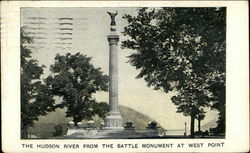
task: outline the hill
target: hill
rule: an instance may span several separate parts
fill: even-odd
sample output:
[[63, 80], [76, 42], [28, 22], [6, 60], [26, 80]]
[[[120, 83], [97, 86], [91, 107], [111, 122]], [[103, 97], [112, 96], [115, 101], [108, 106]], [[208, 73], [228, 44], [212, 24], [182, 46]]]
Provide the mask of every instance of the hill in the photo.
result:
[[[47, 116], [43, 116], [39, 117], [39, 120], [35, 122], [34, 126], [30, 128], [30, 134], [33, 135], [37, 136], [39, 138], [48, 138], [53, 136], [52, 133], [54, 130], [54, 126], [58, 125], [62, 126], [63, 131], [63, 135], [66, 135], [67, 123], [73, 119], [71, 118], [66, 118], [65, 115], [66, 109], [58, 109], [54, 112], [50, 112]], [[134, 123], [136, 131], [144, 131], [146, 126], [147, 126], [148, 122], [153, 121], [153, 119], [144, 114], [141, 113], [131, 108], [124, 106], [120, 106], [120, 111], [123, 118], [123, 122], [131, 121]], [[93, 119], [97, 125], [101, 125], [99, 124], [104, 121], [97, 116]], [[84, 124], [87, 121], [83, 121]]]

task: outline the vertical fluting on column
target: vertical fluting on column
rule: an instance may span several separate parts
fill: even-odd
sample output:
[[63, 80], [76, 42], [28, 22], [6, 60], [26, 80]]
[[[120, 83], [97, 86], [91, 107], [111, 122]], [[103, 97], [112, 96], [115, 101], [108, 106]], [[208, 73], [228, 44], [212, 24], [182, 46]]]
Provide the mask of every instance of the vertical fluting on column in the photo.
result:
[[117, 57], [118, 51], [117, 53], [118, 46], [119, 36], [114, 33], [111, 35], [109, 35], [107, 36], [109, 44], [109, 111], [108, 115], [105, 119], [105, 124], [104, 129], [113, 130], [122, 130], [124, 129], [122, 125], [122, 118], [120, 114], [118, 102], [118, 55]]
[[110, 35], [108, 36], [109, 46], [109, 107], [110, 113], [114, 114], [119, 112], [118, 103], [118, 62], [117, 51], [117, 47], [119, 39], [119, 36], [117, 35]]

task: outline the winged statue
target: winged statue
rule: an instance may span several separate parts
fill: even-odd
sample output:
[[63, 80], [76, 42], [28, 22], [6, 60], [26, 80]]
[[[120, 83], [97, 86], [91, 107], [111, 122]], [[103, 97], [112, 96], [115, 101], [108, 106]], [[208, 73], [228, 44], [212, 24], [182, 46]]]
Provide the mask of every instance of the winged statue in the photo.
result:
[[117, 13], [106, 12], [110, 15], [111, 20], [111, 24], [109, 25], [114, 26], [116, 25], [115, 18], [115, 16], [119, 13], [115, 12]]

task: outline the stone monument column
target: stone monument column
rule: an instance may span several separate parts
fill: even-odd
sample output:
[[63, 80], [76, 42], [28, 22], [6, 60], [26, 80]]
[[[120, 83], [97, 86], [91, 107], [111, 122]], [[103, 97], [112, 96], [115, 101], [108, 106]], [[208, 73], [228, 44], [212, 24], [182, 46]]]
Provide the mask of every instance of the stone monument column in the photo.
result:
[[104, 129], [115, 130], [122, 130], [124, 129], [122, 125], [122, 118], [120, 114], [118, 102], [118, 59], [117, 52], [119, 39], [119, 35], [116, 34], [116, 30], [115, 25], [116, 25], [115, 20], [115, 15], [116, 17], [117, 13], [112, 13], [108, 12], [111, 18], [111, 26], [110, 28], [111, 34], [107, 36], [107, 37], [109, 44], [109, 111], [108, 116], [105, 118], [105, 122]]

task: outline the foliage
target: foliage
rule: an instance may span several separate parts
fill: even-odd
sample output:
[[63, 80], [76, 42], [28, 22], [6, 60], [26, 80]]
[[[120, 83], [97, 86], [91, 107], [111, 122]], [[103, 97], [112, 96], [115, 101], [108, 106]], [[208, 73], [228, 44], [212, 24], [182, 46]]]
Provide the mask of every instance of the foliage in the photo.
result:
[[[84, 119], [91, 120], [94, 115], [97, 114], [101, 117], [104, 117], [107, 110], [107, 106], [103, 103], [99, 103], [91, 96], [98, 91], [108, 91], [108, 76], [103, 74], [100, 68], [95, 68], [90, 62], [91, 58], [85, 55], [81, 55], [79, 52], [73, 55], [68, 52], [65, 56], [63, 55], [57, 54], [55, 58], [55, 63], [51, 67], [50, 71], [54, 74], [46, 78], [46, 82], [52, 91], [53, 95], [62, 97], [61, 107], [67, 107], [66, 117], [73, 117], [74, 124], [76, 124]], [[102, 110], [101, 108], [106, 108]]]
[[[140, 8], [137, 16], [126, 15], [122, 16], [127, 20], [128, 24], [124, 29], [124, 35], [130, 37], [122, 43], [123, 48], [131, 49], [135, 51], [129, 56], [129, 63], [141, 71], [136, 78], [144, 78], [148, 86], [153, 86], [156, 90], [161, 89], [167, 93], [171, 91], [179, 92], [172, 99], [173, 103], [177, 105], [177, 112], [181, 112], [187, 116], [191, 116], [191, 134], [194, 134], [193, 128], [195, 116], [205, 107], [210, 106], [220, 111], [224, 108], [225, 98], [225, 53], [226, 13], [225, 8], [158, 8], [154, 9]], [[220, 88], [216, 87], [220, 84]]]
[[211, 108], [219, 111], [219, 116], [217, 122], [217, 126], [214, 130], [214, 133], [218, 134], [223, 133], [221, 134], [225, 133], [225, 99], [225, 76], [219, 76], [211, 82], [211, 86], [208, 88], [213, 94], [211, 101], [213, 101]]
[[53, 136], [61, 136], [63, 132], [63, 128], [62, 125], [58, 124], [55, 126], [54, 127], [54, 132], [52, 132]]
[[43, 74], [43, 70], [44, 66], [39, 66], [38, 62], [35, 60], [31, 58], [31, 51], [27, 46], [27, 44], [32, 43], [32, 38], [30, 37], [21, 29], [21, 43], [20, 47], [21, 51], [21, 120], [22, 138], [27, 138], [28, 127], [32, 126], [33, 125], [35, 120], [38, 120], [39, 115], [45, 115], [49, 112], [54, 111], [54, 101], [52, 97], [51, 93], [47, 88], [45, 84], [40, 80], [41, 75]]
[[106, 116], [109, 110], [109, 105], [105, 102], [101, 102], [99, 103], [94, 103], [93, 108], [93, 114], [96, 114], [100, 117], [104, 119]]

